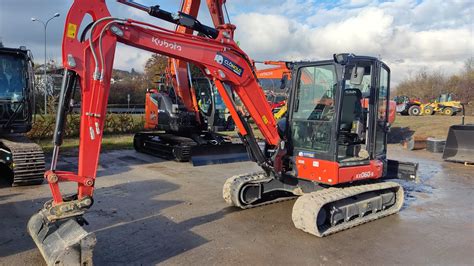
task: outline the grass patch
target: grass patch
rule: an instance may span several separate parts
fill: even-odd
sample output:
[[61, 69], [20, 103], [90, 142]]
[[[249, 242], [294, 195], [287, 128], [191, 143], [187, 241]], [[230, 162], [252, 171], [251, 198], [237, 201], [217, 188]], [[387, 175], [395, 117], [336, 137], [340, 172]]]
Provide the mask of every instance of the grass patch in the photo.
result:
[[[419, 116], [415, 117], [411, 116], [397, 116], [395, 122], [392, 126], [392, 134], [397, 134], [397, 129], [403, 128], [413, 132], [417, 135], [423, 135], [442, 139], [446, 138], [450, 126], [462, 123], [461, 122], [461, 116], [457, 116], [451, 117], [439, 115], [435, 115], [431, 116]], [[129, 133], [130, 134], [110, 134], [104, 135], [102, 142], [102, 150], [133, 149], [133, 134]], [[79, 137], [65, 138], [60, 150], [64, 151], [77, 149], [79, 145]], [[43, 147], [44, 151], [48, 153], [52, 152], [53, 146], [51, 138], [47, 139], [42, 139], [37, 142]], [[252, 124], [255, 136], [259, 139], [263, 139], [263, 136], [256, 126]], [[222, 134], [234, 137], [237, 137], [237, 131], [233, 131], [229, 132], [219, 132]], [[474, 116], [466, 116], [465, 123], [474, 123]], [[137, 121], [140, 118], [134, 117]]]
[[[414, 134], [443, 139], [447, 137], [448, 131], [451, 125], [461, 124], [461, 116], [445, 116], [441, 115], [423, 116], [399, 116], [397, 115], [396, 119], [392, 127], [392, 131], [397, 128], [407, 128], [411, 131], [414, 131]], [[474, 123], [474, 116], [465, 116], [465, 123]]]

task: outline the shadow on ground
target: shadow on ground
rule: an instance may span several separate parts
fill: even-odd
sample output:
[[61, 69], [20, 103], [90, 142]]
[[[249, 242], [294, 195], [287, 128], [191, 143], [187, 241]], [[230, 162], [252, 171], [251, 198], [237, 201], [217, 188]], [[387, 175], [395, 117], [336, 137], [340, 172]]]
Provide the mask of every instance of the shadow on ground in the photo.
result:
[[94, 260], [98, 265], [109, 264], [156, 264], [186, 251], [207, 243], [206, 239], [192, 232], [193, 227], [217, 220], [224, 216], [224, 210], [178, 222], [173, 221], [173, 217], [167, 217], [162, 214], [162, 210], [184, 203], [182, 201], [157, 199], [162, 195], [178, 189], [178, 185], [163, 180], [151, 180], [118, 185], [97, 190], [95, 199], [99, 204], [89, 212], [87, 217], [97, 237], [98, 242], [96, 248]]
[[0, 212], [1, 216], [0, 221], [0, 257], [16, 254], [25, 251], [35, 248], [34, 242], [32, 241], [27, 232], [27, 223], [29, 219], [33, 214], [35, 212], [39, 210], [45, 201], [49, 200], [49, 198], [39, 198], [32, 200], [13, 201], [10, 199], [23, 193], [14, 193], [0, 196]]
[[387, 143], [390, 144], [398, 144], [402, 142], [403, 140], [407, 139], [412, 136], [416, 132], [407, 127], [393, 127], [391, 128], [387, 138]]
[[[97, 189], [95, 193], [95, 205], [86, 213], [85, 218], [91, 225], [83, 227], [90, 232], [95, 232], [98, 240], [94, 253], [94, 260], [98, 265], [111, 264], [153, 264], [158, 263], [208, 242], [208, 240], [196, 234], [191, 231], [194, 227], [221, 219], [228, 210], [224, 210], [178, 222], [173, 221], [173, 217], [167, 217], [162, 214], [162, 210], [184, 203], [176, 200], [160, 200], [160, 196], [179, 189], [178, 185], [162, 180], [148, 180], [146, 181], [131, 182]], [[26, 230], [27, 220], [50, 198], [40, 198], [32, 200], [18, 201], [10, 200], [21, 192], [15, 194], [5, 195], [0, 198], [0, 213], [4, 216], [0, 220], [0, 257], [13, 255], [36, 248]], [[37, 260], [41, 258], [37, 250]]]

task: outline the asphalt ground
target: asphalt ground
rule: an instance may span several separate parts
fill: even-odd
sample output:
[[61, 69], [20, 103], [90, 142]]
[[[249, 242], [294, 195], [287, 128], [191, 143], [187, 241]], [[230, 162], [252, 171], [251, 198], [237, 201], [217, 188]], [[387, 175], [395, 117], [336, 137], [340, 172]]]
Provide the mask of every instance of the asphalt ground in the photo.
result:
[[[474, 238], [473, 179], [474, 167], [454, 163], [442, 162], [441, 155], [422, 151], [405, 151], [398, 145], [389, 145], [389, 158], [420, 162], [420, 183], [401, 182], [406, 191], [405, 204], [400, 213], [323, 238], [318, 238], [294, 228], [291, 218], [293, 200], [247, 210], [240, 210], [227, 206], [222, 197], [222, 187], [227, 177], [258, 170], [258, 166], [251, 162], [194, 167], [190, 164], [166, 161], [130, 150], [111, 151], [102, 153], [96, 186], [95, 204], [85, 216], [90, 224], [86, 229], [95, 232], [98, 240], [94, 255], [95, 265], [150, 265], [155, 264], [178, 265], [233, 265], [238, 264], [261, 265], [306, 265], [361, 264], [365, 265], [398, 264], [410, 265], [431, 264], [474, 264]], [[27, 233], [26, 226], [29, 217], [51, 198], [49, 187], [45, 184], [38, 186], [0, 188], [0, 265], [44, 265], [42, 257]], [[58, 170], [75, 170], [77, 158], [62, 155]], [[62, 185], [64, 193], [74, 192], [74, 184], [70, 183]]]

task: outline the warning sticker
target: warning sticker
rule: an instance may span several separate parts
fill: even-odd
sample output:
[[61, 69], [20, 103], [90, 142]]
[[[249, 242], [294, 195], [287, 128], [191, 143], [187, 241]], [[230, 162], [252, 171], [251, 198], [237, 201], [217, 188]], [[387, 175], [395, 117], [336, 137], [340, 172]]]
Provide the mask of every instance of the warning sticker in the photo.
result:
[[268, 124], [268, 120], [264, 114], [262, 117], [262, 119], [265, 125]]
[[77, 25], [72, 23], [68, 23], [67, 30], [67, 34], [65, 35], [69, 38], [76, 38], [77, 26]]

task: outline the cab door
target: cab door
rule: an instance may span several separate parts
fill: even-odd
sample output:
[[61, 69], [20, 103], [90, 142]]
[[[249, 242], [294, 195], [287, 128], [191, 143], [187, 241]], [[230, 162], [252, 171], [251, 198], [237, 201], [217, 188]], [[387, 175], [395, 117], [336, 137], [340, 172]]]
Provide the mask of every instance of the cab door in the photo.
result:
[[388, 116], [389, 118], [389, 110], [390, 88], [390, 71], [388, 67], [381, 62], [377, 62], [378, 66], [377, 69], [379, 70], [377, 83], [376, 87], [376, 91], [377, 115], [375, 126], [375, 142], [374, 153], [376, 158], [382, 159], [386, 158], [387, 144], [387, 137], [389, 125]]
[[337, 80], [336, 67], [333, 62], [324, 61], [317, 64], [310, 64], [301, 66], [296, 69], [297, 73], [294, 83], [295, 89], [291, 92], [290, 108], [289, 112], [291, 124], [290, 126], [292, 146], [293, 148], [292, 154], [296, 156], [335, 161], [335, 141], [334, 136], [337, 110], [336, 105], [336, 96]]

